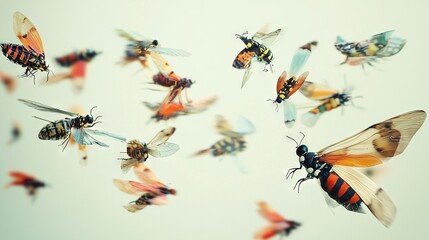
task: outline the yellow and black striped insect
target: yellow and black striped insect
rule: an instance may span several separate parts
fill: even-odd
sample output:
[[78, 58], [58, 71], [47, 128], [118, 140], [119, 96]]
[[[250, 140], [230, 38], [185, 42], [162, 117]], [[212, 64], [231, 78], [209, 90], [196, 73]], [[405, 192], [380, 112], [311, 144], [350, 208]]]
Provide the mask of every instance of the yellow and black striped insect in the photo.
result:
[[46, 126], [41, 129], [38, 136], [42, 140], [59, 140], [64, 139], [64, 150], [68, 143], [71, 137], [80, 145], [91, 145], [96, 144], [105, 147], [109, 147], [104, 143], [99, 141], [92, 137], [88, 132], [96, 135], [107, 136], [124, 141], [125, 141], [122, 137], [102, 131], [88, 129], [99, 123], [97, 120], [100, 116], [93, 118], [92, 111], [95, 107], [92, 108], [89, 115], [83, 116], [76, 113], [66, 111], [55, 108], [33, 101], [21, 99], [17, 99], [26, 105], [41, 111], [51, 112], [65, 114], [74, 118], [66, 118], [61, 120], [53, 121], [48, 120], [34, 116], [35, 118], [49, 122]]
[[16, 11], [13, 16], [14, 21], [13, 25], [14, 31], [16, 35], [19, 39], [23, 45], [20, 45], [8, 43], [4, 43], [0, 44], [3, 53], [9, 60], [26, 68], [25, 73], [21, 76], [24, 77], [33, 76], [35, 82], [35, 77], [34, 75], [36, 71], [48, 71], [49, 75], [49, 67], [45, 61], [45, 55], [42, 42], [37, 30], [30, 20], [21, 13]]

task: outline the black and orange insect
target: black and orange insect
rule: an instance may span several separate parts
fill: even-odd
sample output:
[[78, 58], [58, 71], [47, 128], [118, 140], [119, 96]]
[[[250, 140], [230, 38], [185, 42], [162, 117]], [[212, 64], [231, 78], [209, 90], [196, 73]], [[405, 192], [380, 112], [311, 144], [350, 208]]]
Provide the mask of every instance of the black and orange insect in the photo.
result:
[[296, 171], [304, 167], [308, 173], [306, 177], [299, 179], [294, 186], [299, 188], [302, 182], [315, 178], [319, 179], [322, 188], [328, 194], [327, 201], [332, 206], [341, 205], [350, 211], [359, 212], [363, 212], [362, 203], [364, 203], [378, 220], [386, 227], [390, 226], [395, 218], [396, 208], [393, 202], [384, 190], [362, 173], [352, 167], [369, 167], [381, 164], [393, 157], [402, 153], [409, 143], [414, 135], [426, 119], [426, 113], [422, 110], [408, 112], [373, 125], [351, 137], [337, 143], [331, 145], [317, 152], [309, 152], [308, 147], [294, 140], [297, 145], [296, 153], [299, 157], [300, 167], [296, 168], [291, 168], [287, 173], [286, 178], [292, 177]]
[[9, 93], [13, 92], [16, 89], [17, 85], [17, 80], [13, 77], [5, 73], [0, 71], [0, 80], [6, 88]]
[[247, 69], [243, 77], [241, 88], [243, 88], [246, 83], [249, 79], [252, 73], [253, 63], [251, 62], [262, 62], [265, 64], [264, 71], [268, 71], [266, 68], [267, 65], [270, 66], [272, 72], [272, 62], [274, 58], [272, 51], [268, 48], [271, 46], [278, 40], [278, 37], [282, 29], [276, 29], [278, 30], [269, 33], [257, 32], [250, 38], [247, 37], [247, 32], [242, 35], [236, 33], [236, 37], [240, 39], [246, 46], [236, 57], [233, 62], [232, 67], [239, 69]]
[[35, 82], [35, 76], [34, 74], [38, 71], [48, 71], [49, 76], [49, 67], [45, 61], [45, 55], [41, 39], [37, 30], [30, 20], [21, 13], [16, 11], [13, 16], [14, 23], [13, 24], [14, 31], [16, 35], [23, 45], [19, 45], [10, 43], [4, 43], [0, 44], [3, 53], [9, 60], [26, 68], [26, 70], [22, 77], [27, 77], [32, 76]]
[[277, 235], [283, 236], [287, 236], [293, 231], [297, 228], [301, 226], [301, 224], [295, 221], [289, 220], [285, 218], [277, 212], [267, 203], [263, 201], [258, 202], [259, 207], [258, 211], [263, 218], [270, 222], [270, 225], [263, 228], [256, 232], [253, 238], [258, 240], [263, 239], [268, 239]]
[[38, 188], [41, 188], [46, 186], [46, 184], [45, 183], [26, 173], [18, 171], [13, 171], [8, 174], [13, 178], [13, 181], [7, 185], [6, 184], [6, 188], [13, 186], [23, 186], [27, 191], [27, 192], [30, 196], [34, 196], [35, 195]]

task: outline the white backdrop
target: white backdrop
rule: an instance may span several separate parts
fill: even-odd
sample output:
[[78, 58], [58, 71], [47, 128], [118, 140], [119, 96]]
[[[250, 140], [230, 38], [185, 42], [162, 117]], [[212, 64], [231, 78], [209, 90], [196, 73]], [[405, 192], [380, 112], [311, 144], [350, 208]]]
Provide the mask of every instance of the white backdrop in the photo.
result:
[[[55, 73], [65, 71], [55, 63], [54, 58], [76, 49], [89, 48], [102, 51], [89, 66], [86, 85], [81, 94], [75, 94], [69, 81], [50, 86], [34, 85], [31, 78], [19, 80], [17, 91], [10, 95], [0, 87], [0, 145], [0, 186], [10, 182], [8, 171], [19, 170], [33, 174], [51, 185], [40, 191], [34, 204], [21, 188], [1, 189], [0, 220], [0, 239], [250, 239], [257, 229], [268, 224], [256, 211], [256, 201], [265, 200], [286, 217], [301, 222], [302, 226], [289, 237], [296, 239], [315, 237], [322, 239], [403, 239], [411, 234], [416, 240], [426, 236], [428, 166], [425, 149], [429, 128], [426, 122], [402, 155], [395, 157], [386, 166], [385, 174], [376, 180], [397, 204], [398, 213], [392, 226], [387, 230], [370, 214], [363, 215], [349, 212], [340, 207], [331, 212], [324, 200], [317, 180], [304, 182], [299, 194], [291, 189], [299, 177], [305, 176], [305, 171], [298, 172], [292, 181], [283, 178], [287, 169], [298, 166], [294, 143], [285, 136], [299, 137], [298, 131], [306, 132], [305, 142], [312, 152], [354, 134], [372, 124], [411, 110], [420, 109], [428, 111], [427, 46], [427, 1], [271, 1], [81, 1], [29, 1], [18, 0], [0, 2], [0, 42], [19, 43], [12, 30], [12, 16], [15, 11], [23, 12], [36, 26], [42, 38], [48, 62]], [[96, 104], [95, 114], [104, 115], [98, 129], [119, 133], [130, 139], [137, 138], [148, 142], [159, 130], [173, 125], [178, 129], [169, 141], [180, 144], [181, 150], [167, 159], [149, 158], [147, 163], [164, 182], [177, 189], [179, 195], [170, 197], [170, 205], [150, 207], [134, 215], [121, 207], [135, 198], [117, 190], [112, 183], [112, 178], [135, 179], [132, 173], [123, 176], [116, 158], [124, 157], [125, 144], [108, 139], [103, 139], [111, 148], [89, 147], [89, 164], [83, 168], [79, 163], [79, 155], [75, 145], [62, 152], [57, 142], [39, 140], [36, 136], [45, 123], [31, 117], [35, 115], [53, 120], [62, 119], [62, 115], [39, 112], [18, 102], [18, 98], [29, 99], [64, 109], [77, 105], [87, 111]], [[140, 102], [162, 100], [164, 93], [141, 90], [149, 80], [136, 64], [121, 68], [117, 63], [122, 56], [126, 42], [113, 31], [118, 28], [137, 31], [146, 36], [157, 39], [166, 47], [181, 48], [192, 53], [191, 58], [166, 57], [178, 74], [198, 81], [188, 92], [194, 101], [215, 94], [220, 99], [206, 112], [165, 122], [145, 124], [151, 114]], [[343, 115], [340, 110], [326, 113], [314, 128], [306, 128], [298, 122], [292, 130], [285, 128], [282, 117], [266, 99], [275, 97], [275, 83], [282, 70], [288, 69], [294, 50], [311, 40], [319, 40], [319, 45], [310, 58], [304, 70], [311, 71], [308, 80], [323, 83], [327, 81], [333, 88], [344, 89], [344, 74], [355, 87], [354, 96], [363, 96], [354, 103], [364, 109], [346, 107]], [[244, 89], [240, 89], [243, 72], [231, 67], [233, 59], [245, 45], [233, 35], [245, 31], [254, 32], [267, 23], [274, 29], [284, 27], [286, 32], [272, 49], [275, 56], [273, 74], [256, 70]], [[332, 46], [338, 34], [347, 40], [363, 40], [374, 34], [396, 29], [394, 35], [408, 39], [403, 51], [373, 68], [338, 66], [345, 58]], [[248, 174], [241, 174], [229, 157], [220, 160], [211, 157], [189, 158], [192, 153], [209, 146], [221, 137], [213, 129], [216, 114], [221, 114], [232, 121], [239, 115], [251, 119], [258, 130], [248, 137], [248, 150], [238, 156], [250, 170]], [[11, 125], [16, 119], [23, 127], [23, 137], [14, 145], [7, 146]], [[0, 56], [0, 69], [15, 75], [22, 74], [24, 69]], [[298, 93], [293, 97], [298, 105], [310, 102]], [[38, 73], [37, 77], [43, 79], [45, 73]]]

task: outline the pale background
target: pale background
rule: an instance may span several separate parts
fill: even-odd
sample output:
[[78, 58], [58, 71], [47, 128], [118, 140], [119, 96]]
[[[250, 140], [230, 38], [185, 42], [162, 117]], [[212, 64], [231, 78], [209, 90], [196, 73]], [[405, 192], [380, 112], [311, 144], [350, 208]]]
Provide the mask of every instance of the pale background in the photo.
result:
[[[52, 186], [40, 191], [34, 204], [22, 188], [0, 189], [0, 239], [250, 239], [256, 230], [268, 224], [256, 211], [256, 201], [265, 200], [286, 217], [301, 222], [302, 226], [291, 234], [291, 239], [403, 239], [407, 237], [424, 240], [427, 234], [428, 198], [428, 164], [426, 151], [429, 128], [425, 122], [403, 154], [392, 159], [386, 166], [385, 173], [376, 180], [393, 199], [398, 209], [396, 220], [388, 230], [369, 213], [364, 215], [349, 212], [340, 207], [331, 212], [324, 200], [316, 180], [304, 182], [299, 194], [292, 189], [298, 177], [305, 176], [305, 171], [298, 172], [292, 181], [283, 178], [287, 169], [298, 165], [294, 143], [285, 136], [299, 137], [299, 130], [306, 133], [305, 143], [314, 151], [354, 134], [372, 124], [411, 110], [420, 109], [428, 111], [427, 44], [428, 5], [426, 1], [216, 1], [45, 1], [4, 1], [0, 2], [0, 42], [19, 43], [12, 30], [12, 16], [15, 11], [23, 12], [36, 26], [43, 40], [48, 63], [56, 74], [64, 71], [54, 61], [54, 57], [82, 48], [92, 48], [104, 52], [89, 65], [85, 89], [78, 95], [73, 92], [69, 81], [47, 87], [38, 83], [34, 86], [31, 78], [19, 80], [17, 92], [10, 94], [0, 87], [1, 124], [0, 185], [5, 185], [10, 181], [8, 171], [19, 170], [33, 174]], [[121, 207], [136, 198], [118, 191], [111, 182], [112, 178], [135, 179], [132, 173], [123, 176], [116, 159], [124, 156], [125, 144], [109, 139], [103, 139], [111, 148], [89, 147], [89, 164], [83, 168], [79, 163], [79, 155], [75, 145], [62, 152], [58, 142], [38, 140], [37, 135], [45, 123], [30, 116], [35, 115], [53, 120], [62, 119], [62, 115], [40, 112], [18, 103], [17, 98], [30, 99], [63, 109], [78, 105], [88, 112], [92, 106], [97, 105], [95, 113], [104, 115], [98, 129], [122, 134], [130, 139], [135, 138], [148, 141], [162, 128], [173, 125], [178, 129], [170, 141], [180, 145], [180, 151], [166, 159], [149, 158], [148, 164], [164, 182], [178, 190], [178, 195], [171, 197], [169, 205], [150, 207], [134, 215]], [[219, 95], [219, 101], [203, 114], [182, 117], [168, 122], [146, 124], [151, 113], [140, 102], [161, 100], [167, 94], [142, 90], [148, 80], [137, 64], [123, 68], [116, 64], [122, 56], [125, 42], [114, 33], [117, 28], [133, 30], [160, 41], [165, 47], [181, 48], [192, 53], [189, 58], [166, 57], [179, 75], [198, 81], [189, 91], [191, 99], [197, 100], [210, 95]], [[319, 45], [305, 67], [310, 73], [308, 80], [322, 83], [326, 80], [334, 88], [343, 89], [345, 73], [349, 83], [355, 84], [354, 96], [364, 96], [354, 102], [365, 109], [346, 107], [343, 115], [341, 109], [325, 114], [314, 128], [307, 128], [299, 123], [291, 130], [282, 125], [282, 111], [277, 112], [266, 99], [275, 97], [275, 83], [281, 72], [288, 68], [294, 52], [298, 47], [311, 40], [319, 40]], [[243, 90], [239, 89], [244, 72], [231, 67], [234, 57], [245, 46], [233, 35], [247, 31], [253, 33], [268, 22], [272, 29], [285, 27], [285, 34], [272, 49], [275, 56], [274, 74], [256, 71]], [[338, 34], [347, 40], [363, 40], [374, 34], [396, 29], [394, 35], [408, 39], [403, 51], [373, 68], [338, 66], [345, 58], [332, 46]], [[221, 138], [213, 129], [216, 114], [222, 114], [232, 121], [238, 116], [245, 116], [254, 122], [258, 131], [247, 137], [248, 149], [239, 156], [249, 170], [248, 175], [240, 173], [230, 157], [220, 160], [210, 157], [188, 158], [192, 154]], [[14, 145], [7, 147], [11, 125], [17, 119], [23, 127], [23, 137]], [[22, 74], [24, 69], [0, 56], [0, 69], [15, 75]], [[297, 104], [306, 104], [309, 100], [297, 94], [294, 98]], [[37, 73], [39, 80], [45, 77], [45, 73]]]

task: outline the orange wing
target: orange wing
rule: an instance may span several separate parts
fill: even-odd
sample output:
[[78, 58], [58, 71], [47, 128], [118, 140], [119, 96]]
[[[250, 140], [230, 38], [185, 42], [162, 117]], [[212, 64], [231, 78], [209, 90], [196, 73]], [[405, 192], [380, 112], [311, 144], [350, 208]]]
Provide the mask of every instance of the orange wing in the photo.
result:
[[333, 165], [339, 165], [357, 167], [368, 167], [380, 164], [394, 156], [401, 154], [405, 149], [418, 129], [419, 129], [425, 120], [427, 114], [422, 110], [417, 110], [408, 112], [384, 121], [373, 125], [355, 135], [321, 150], [317, 153], [322, 161]]
[[327, 87], [323, 85], [307, 81], [307, 82], [304, 83], [300, 89], [300, 92], [305, 96], [310, 99], [315, 100], [321, 100], [326, 99], [334, 95], [334, 94], [338, 93], [338, 91]]
[[14, 22], [14, 32], [21, 42], [26, 49], [34, 52], [38, 54], [39, 55], [44, 55], [44, 51], [42, 42], [37, 30], [30, 20], [21, 13], [19, 12], [15, 12], [13, 16]]
[[290, 92], [289, 91], [288, 97], [289, 97], [295, 93], [303, 84], [305, 81], [309, 73], [308, 71], [306, 72], [305, 72], [298, 78], [297, 82]]
[[287, 77], [287, 71], [283, 71], [283, 72], [278, 79], [276, 89], [276, 93], [278, 93], [282, 87], [283, 87]]
[[143, 163], [138, 163], [140, 164], [136, 164], [133, 169], [134, 171], [134, 173], [138, 179], [144, 183], [148, 184], [165, 186], [164, 184], [160, 182], [154, 172]]
[[263, 201], [259, 202], [258, 201], [259, 209], [259, 213], [267, 220], [273, 223], [286, 221], [286, 219], [271, 208], [271, 206], [267, 203]]

